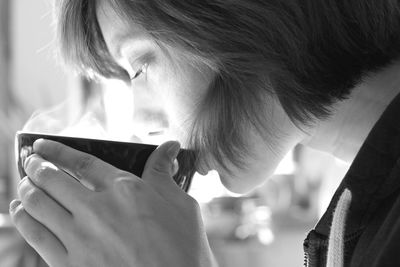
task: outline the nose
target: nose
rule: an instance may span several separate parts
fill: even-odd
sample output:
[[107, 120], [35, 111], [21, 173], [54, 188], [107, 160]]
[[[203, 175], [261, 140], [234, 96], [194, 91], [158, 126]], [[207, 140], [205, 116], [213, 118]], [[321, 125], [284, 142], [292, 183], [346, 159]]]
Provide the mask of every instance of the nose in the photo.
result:
[[134, 103], [134, 107], [133, 122], [135, 134], [139, 135], [143, 140], [157, 136], [162, 135], [169, 127], [169, 122], [167, 113], [164, 105], [162, 101], [160, 96], [155, 93], [150, 92], [146, 90], [133, 90]]
[[161, 134], [161, 132], [165, 131], [169, 126], [168, 119], [166, 113], [163, 109], [153, 109], [145, 107], [139, 109], [135, 108], [133, 119], [134, 124], [136, 129], [136, 126], [140, 132], [144, 132], [150, 136], [155, 135]]

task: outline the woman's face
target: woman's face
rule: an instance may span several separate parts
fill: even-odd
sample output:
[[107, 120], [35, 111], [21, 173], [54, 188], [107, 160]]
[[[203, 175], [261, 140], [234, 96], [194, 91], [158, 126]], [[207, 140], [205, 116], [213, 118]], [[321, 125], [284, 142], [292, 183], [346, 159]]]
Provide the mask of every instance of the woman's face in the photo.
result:
[[[152, 124], [154, 129], [166, 127], [172, 128], [175, 136], [179, 139], [183, 139], [184, 125], [182, 122], [189, 121], [194, 107], [202, 98], [207, 91], [208, 85], [212, 78], [212, 74], [205, 69], [200, 70], [183, 61], [178, 63], [172, 60], [139, 26], [124, 23], [118, 16], [111, 6], [109, 6], [108, 1], [99, 0], [97, 14], [99, 23], [105, 40], [110, 52], [113, 57], [129, 74], [132, 79], [131, 86], [135, 96], [135, 122], [146, 121], [146, 124]], [[156, 121], [159, 117], [164, 117], [163, 121]], [[168, 114], [162, 114], [167, 110]], [[168, 123], [164, 123], [167, 119]]]
[[[116, 61], [130, 74], [136, 102], [135, 117], [144, 119], [149, 118], [148, 113], [153, 110], [155, 114], [166, 113], [169, 127], [173, 134], [173, 138], [183, 142], [185, 138], [186, 127], [190, 125], [191, 118], [197, 104], [204, 98], [214, 74], [210, 70], [197, 68], [183, 59], [173, 60], [148, 36], [140, 26], [125, 23], [109, 5], [107, 1], [99, 0], [97, 14], [102, 33], [111, 54]], [[211, 166], [218, 171], [222, 181], [227, 188], [235, 192], [246, 192], [263, 182], [273, 171], [283, 157], [299, 140], [299, 132], [290, 122], [280, 106], [274, 101], [265, 104], [270, 105], [270, 113], [265, 115], [270, 117], [272, 130], [280, 137], [275, 140], [266, 140], [250, 128], [246, 137], [250, 142], [250, 150], [254, 156], [245, 160], [247, 168], [244, 170], [228, 165], [234, 175], [228, 175], [216, 164]], [[274, 149], [268, 144], [274, 142]], [[141, 117], [141, 112], [148, 115]]]

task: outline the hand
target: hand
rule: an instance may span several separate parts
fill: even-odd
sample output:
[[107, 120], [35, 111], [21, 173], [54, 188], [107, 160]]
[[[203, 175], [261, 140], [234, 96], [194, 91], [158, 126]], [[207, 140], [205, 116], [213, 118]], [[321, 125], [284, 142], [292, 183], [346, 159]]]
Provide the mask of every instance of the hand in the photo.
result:
[[178, 187], [172, 179], [174, 162], [179, 150], [179, 143], [167, 142], [157, 148], [148, 159], [141, 179], [134, 175], [120, 170], [102, 161], [95, 157], [49, 140], [39, 140], [34, 143], [34, 154], [26, 160], [25, 169], [28, 176], [21, 180], [18, 190], [20, 200], [14, 200], [10, 205], [10, 213], [13, 221], [20, 233], [26, 240], [43, 258], [51, 267], [117, 267], [121, 266], [149, 267], [164, 266], [183, 267], [212, 266], [212, 256], [204, 230], [197, 202]]

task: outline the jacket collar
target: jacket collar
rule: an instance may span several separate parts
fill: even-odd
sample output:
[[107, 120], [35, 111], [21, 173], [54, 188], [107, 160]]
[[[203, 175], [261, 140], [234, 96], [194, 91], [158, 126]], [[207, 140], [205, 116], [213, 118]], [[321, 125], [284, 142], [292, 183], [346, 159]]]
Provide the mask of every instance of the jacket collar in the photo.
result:
[[352, 192], [352, 202], [346, 224], [346, 236], [353, 234], [364, 228], [372, 214], [384, 199], [400, 187], [400, 177], [391, 173], [395, 166], [400, 163], [400, 93], [391, 103], [384, 112], [373, 128], [357, 155], [345, 177], [335, 193], [327, 210], [315, 227], [315, 231], [320, 234], [325, 236], [329, 236], [330, 227], [332, 219], [332, 215], [337, 203], [339, 197], [346, 187]]

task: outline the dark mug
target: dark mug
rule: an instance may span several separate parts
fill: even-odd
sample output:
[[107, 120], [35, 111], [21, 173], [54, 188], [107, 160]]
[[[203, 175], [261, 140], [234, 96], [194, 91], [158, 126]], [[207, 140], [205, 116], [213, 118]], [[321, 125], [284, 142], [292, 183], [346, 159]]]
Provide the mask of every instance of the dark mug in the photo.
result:
[[[75, 149], [92, 155], [112, 165], [121, 170], [129, 172], [141, 178], [147, 160], [150, 155], [158, 146], [138, 143], [123, 142], [85, 138], [70, 137], [66, 136], [24, 132], [17, 132], [15, 140], [16, 152], [16, 157], [17, 167], [21, 178], [26, 176], [23, 166], [25, 160], [33, 151], [32, 146], [36, 139], [46, 139], [58, 142]], [[189, 190], [193, 176], [195, 172], [195, 154], [192, 150], [181, 149], [177, 157], [179, 166], [179, 170], [173, 178], [180, 188], [186, 192]]]

